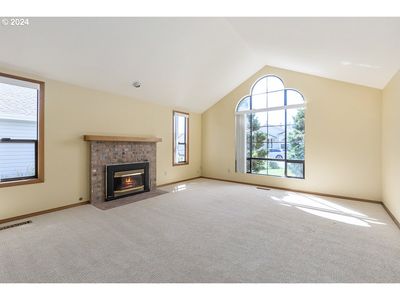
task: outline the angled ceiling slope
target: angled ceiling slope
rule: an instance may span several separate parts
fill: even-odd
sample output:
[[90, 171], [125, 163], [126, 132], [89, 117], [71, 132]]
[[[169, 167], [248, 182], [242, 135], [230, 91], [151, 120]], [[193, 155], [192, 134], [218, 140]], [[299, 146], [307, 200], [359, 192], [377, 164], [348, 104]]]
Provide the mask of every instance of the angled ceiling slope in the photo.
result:
[[[208, 108], [263, 66], [268, 65], [382, 89], [400, 67], [400, 38], [400, 18], [31, 18], [29, 26], [22, 27], [0, 26], [0, 38], [2, 42], [0, 49], [0, 66], [11, 68], [78, 85], [128, 96], [165, 105], [184, 108], [196, 112], [202, 112]], [[131, 87], [134, 80], [142, 81], [142, 87], [138, 89]]]

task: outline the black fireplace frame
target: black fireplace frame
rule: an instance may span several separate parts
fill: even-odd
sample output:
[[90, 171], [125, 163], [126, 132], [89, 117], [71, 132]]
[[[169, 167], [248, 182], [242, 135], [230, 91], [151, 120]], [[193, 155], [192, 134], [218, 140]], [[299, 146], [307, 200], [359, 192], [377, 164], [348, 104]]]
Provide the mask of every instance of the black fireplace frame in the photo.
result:
[[[150, 191], [149, 167], [149, 162], [143, 162], [127, 163], [106, 165], [106, 177], [105, 175], [106, 180], [105, 184], [106, 190], [106, 197], [105, 201], [115, 200], [120, 198], [127, 197], [137, 194]], [[142, 168], [144, 171], [144, 190], [138, 191], [133, 191], [128, 194], [120, 195], [116, 196], [114, 192], [114, 174], [117, 172], [133, 170], [137, 170]]]

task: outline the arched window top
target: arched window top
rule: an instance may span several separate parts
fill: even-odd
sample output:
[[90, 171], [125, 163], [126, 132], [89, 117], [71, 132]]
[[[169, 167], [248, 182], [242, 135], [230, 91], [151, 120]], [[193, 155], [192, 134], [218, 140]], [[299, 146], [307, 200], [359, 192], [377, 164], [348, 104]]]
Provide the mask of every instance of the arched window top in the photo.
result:
[[257, 80], [253, 85], [251, 89], [251, 93], [252, 95], [263, 94], [270, 92], [278, 91], [284, 89], [284, 85], [282, 80], [278, 77], [274, 75], [267, 75]]
[[235, 109], [239, 112], [240, 111], [245, 111], [250, 110], [250, 101], [251, 97], [249, 96], [247, 96], [243, 98], [238, 102], [237, 109]]
[[286, 89], [286, 95], [287, 101], [286, 105], [295, 105], [304, 104], [304, 98], [302, 94], [298, 91], [294, 89]]
[[250, 94], [242, 98], [238, 103], [236, 110], [238, 112], [255, 110], [262, 109], [266, 109], [289, 106], [292, 105], [300, 105], [304, 104], [304, 97], [297, 90], [289, 88], [285, 88], [283, 81], [278, 76], [272, 75], [267, 75], [258, 79], [253, 85], [250, 90]]

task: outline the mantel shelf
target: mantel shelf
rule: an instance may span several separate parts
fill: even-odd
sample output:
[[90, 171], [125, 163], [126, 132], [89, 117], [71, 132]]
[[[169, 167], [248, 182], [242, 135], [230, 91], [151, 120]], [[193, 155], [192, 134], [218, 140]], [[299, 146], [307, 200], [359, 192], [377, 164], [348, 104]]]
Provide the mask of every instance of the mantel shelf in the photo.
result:
[[153, 137], [137, 137], [117, 136], [112, 136], [92, 135], [84, 135], [83, 137], [84, 141], [93, 141], [114, 142], [135, 142], [150, 143], [154, 143], [161, 142], [163, 138]]

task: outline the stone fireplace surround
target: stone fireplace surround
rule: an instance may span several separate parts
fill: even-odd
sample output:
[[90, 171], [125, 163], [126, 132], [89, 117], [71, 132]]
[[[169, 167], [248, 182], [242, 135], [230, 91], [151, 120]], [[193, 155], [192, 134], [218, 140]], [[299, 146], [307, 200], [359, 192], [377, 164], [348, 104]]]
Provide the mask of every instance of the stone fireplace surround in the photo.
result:
[[[134, 202], [155, 196], [164, 193], [156, 188], [156, 143], [161, 142], [161, 138], [118, 137], [116, 136], [97, 136], [85, 135], [84, 140], [90, 142], [90, 168], [91, 204], [101, 209], [106, 209], [125, 204]], [[149, 165], [150, 192], [146, 192], [128, 197], [106, 202], [105, 185], [105, 167], [109, 164], [113, 164], [139, 162], [148, 161]]]

